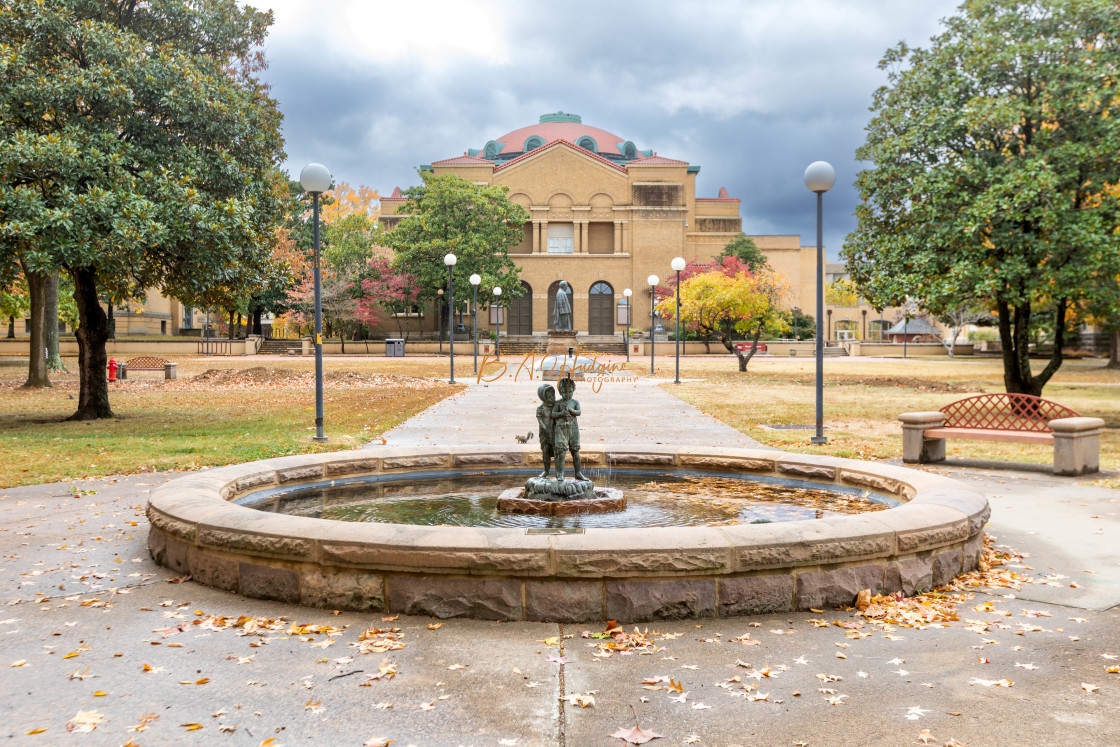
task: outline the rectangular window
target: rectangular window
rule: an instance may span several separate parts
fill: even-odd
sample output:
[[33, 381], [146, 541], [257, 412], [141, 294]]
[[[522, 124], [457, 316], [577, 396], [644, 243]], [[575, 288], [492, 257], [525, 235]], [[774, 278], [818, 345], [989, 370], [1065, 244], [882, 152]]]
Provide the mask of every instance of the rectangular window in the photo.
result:
[[574, 224], [554, 224], [550, 223], [547, 227], [547, 252], [558, 254], [572, 254], [574, 249]]

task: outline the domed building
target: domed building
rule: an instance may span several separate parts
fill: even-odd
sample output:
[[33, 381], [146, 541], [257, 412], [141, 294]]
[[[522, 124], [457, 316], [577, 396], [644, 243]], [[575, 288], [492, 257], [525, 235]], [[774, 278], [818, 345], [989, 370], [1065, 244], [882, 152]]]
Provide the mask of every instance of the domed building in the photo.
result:
[[[701, 166], [662, 156], [608, 131], [584, 124], [578, 114], [558, 112], [540, 116], [538, 123], [513, 130], [459, 156], [421, 166], [421, 170], [455, 174], [473, 183], [508, 186], [510, 200], [523, 206], [532, 218], [523, 226], [523, 240], [509, 251], [520, 267], [525, 294], [511, 303], [502, 333], [517, 336], [542, 336], [548, 331], [555, 291], [562, 280], [573, 288], [573, 325], [583, 338], [602, 343], [611, 337], [621, 343], [624, 329], [618, 311], [627, 287], [633, 291], [632, 329], [649, 329], [651, 309], [647, 278], [651, 273], [667, 279], [673, 257], [706, 260], [716, 257], [741, 230], [740, 201], [721, 188], [717, 196], [697, 197], [696, 178]], [[802, 307], [811, 308], [816, 248], [801, 247], [799, 236], [753, 236], [773, 267], [787, 276]], [[398, 187], [391, 197], [382, 198], [381, 221], [390, 229], [403, 217], [396, 212], [405, 202]]]

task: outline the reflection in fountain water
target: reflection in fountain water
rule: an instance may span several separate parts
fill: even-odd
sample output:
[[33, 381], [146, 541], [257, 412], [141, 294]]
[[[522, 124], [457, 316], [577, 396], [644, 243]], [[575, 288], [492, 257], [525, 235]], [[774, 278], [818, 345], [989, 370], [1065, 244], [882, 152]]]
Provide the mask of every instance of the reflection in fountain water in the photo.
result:
[[495, 510], [499, 493], [522, 483], [524, 478], [510, 475], [339, 485], [279, 495], [256, 505], [261, 509], [302, 516], [349, 521], [444, 526], [559, 528], [705, 526], [796, 521], [889, 508], [880, 496], [854, 490], [809, 488], [797, 481], [765, 482], [729, 477], [658, 475], [601, 475], [596, 480], [627, 491], [627, 508], [613, 513], [560, 516], [503, 513]]

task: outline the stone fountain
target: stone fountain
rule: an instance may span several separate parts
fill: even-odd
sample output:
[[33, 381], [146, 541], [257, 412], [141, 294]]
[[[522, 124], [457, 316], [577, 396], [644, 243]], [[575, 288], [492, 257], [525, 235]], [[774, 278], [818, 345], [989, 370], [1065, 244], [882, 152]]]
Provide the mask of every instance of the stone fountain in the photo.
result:
[[[597, 487], [582, 473], [578, 419], [582, 414], [580, 403], [574, 399], [575, 383], [570, 374], [558, 382], [559, 396], [551, 384], [542, 384], [538, 389], [538, 396], [543, 403], [537, 408], [538, 434], [544, 468], [542, 473], [527, 480], [524, 487], [506, 490], [498, 497], [497, 508], [501, 511], [557, 515], [618, 511], [626, 507], [626, 500], [621, 491], [613, 488]], [[565, 460], [570, 451], [572, 458], [573, 475], [571, 479], [565, 477]]]

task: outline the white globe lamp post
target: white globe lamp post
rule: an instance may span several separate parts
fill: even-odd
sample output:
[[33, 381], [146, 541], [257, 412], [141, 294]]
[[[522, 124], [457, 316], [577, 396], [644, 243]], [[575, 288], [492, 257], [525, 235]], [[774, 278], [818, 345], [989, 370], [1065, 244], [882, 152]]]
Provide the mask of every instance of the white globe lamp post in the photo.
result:
[[324, 431], [323, 390], [321, 286], [320, 265], [319, 196], [330, 189], [332, 181], [331, 171], [325, 166], [318, 163], [309, 163], [300, 173], [300, 184], [304, 191], [313, 197], [314, 293], [314, 314], [316, 397], [316, 434], [313, 440], [319, 442], [327, 441]]
[[811, 439], [812, 444], [826, 444], [828, 439], [823, 435], [823, 386], [824, 368], [823, 364], [824, 350], [824, 305], [823, 224], [823, 194], [834, 186], [836, 177], [834, 168], [826, 161], [817, 161], [810, 164], [804, 172], [804, 181], [807, 188], [817, 195], [817, 257], [816, 332], [816, 413], [815, 434]]

